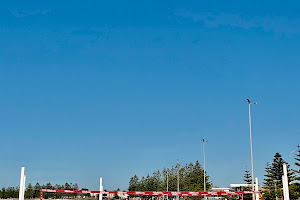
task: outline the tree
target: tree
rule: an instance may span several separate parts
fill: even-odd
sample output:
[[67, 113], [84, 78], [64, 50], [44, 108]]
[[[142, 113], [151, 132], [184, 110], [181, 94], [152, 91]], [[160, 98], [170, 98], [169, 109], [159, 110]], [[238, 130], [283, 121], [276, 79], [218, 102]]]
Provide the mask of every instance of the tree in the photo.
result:
[[290, 195], [291, 199], [298, 199], [300, 196], [300, 152], [299, 147], [300, 147], [299, 145], [297, 146], [298, 150], [296, 151], [296, 155], [295, 160], [296, 160], [294, 164], [296, 165], [294, 166], [298, 168], [297, 169], [293, 169], [293, 171], [295, 174], [294, 180], [296, 180], [290, 184]]
[[73, 190], [79, 190], [79, 187], [77, 183], [73, 184]]
[[[263, 176], [267, 177], [263, 180], [265, 180], [264, 184], [267, 191], [264, 196], [266, 198], [271, 198], [275, 199], [276, 195], [278, 198], [282, 197], [282, 190], [281, 192], [282, 184], [283, 168], [283, 164], [286, 163], [287, 164], [288, 172], [288, 177], [289, 181], [292, 181], [294, 177], [293, 178], [293, 174], [292, 170], [289, 169], [289, 165], [283, 160], [281, 155], [278, 153], [277, 152], [274, 156], [272, 164], [267, 163], [265, 171], [266, 171], [266, 174]], [[275, 188], [275, 184], [276, 182], [276, 186]]]
[[[244, 179], [243, 179], [246, 184], [251, 184], [252, 182], [251, 175], [248, 169], [247, 170], [247, 166], [246, 165], [246, 170], [244, 172]], [[245, 195], [244, 198], [244, 200], [250, 200], [252, 199], [252, 195]], [[248, 187], [243, 187], [243, 190], [246, 191], [251, 191], [251, 187], [247, 186]]]
[[297, 146], [298, 148], [295, 159], [297, 161], [293, 164], [299, 168], [297, 169], [292, 170], [295, 172], [295, 180], [296, 180], [300, 181], [300, 152], [299, 147], [300, 147], [299, 145]]
[[67, 190], [71, 190], [72, 188], [70, 184], [69, 183], [65, 183], [64, 185], [64, 189]]
[[3, 187], [1, 191], [1, 195], [0, 198], [3, 199], [7, 198], [6, 193], [6, 188]]
[[31, 183], [29, 183], [26, 189], [25, 194], [25, 198], [33, 198], [34, 196], [34, 189]]
[[138, 176], [136, 175], [134, 175], [134, 176], [130, 178], [128, 190], [131, 191], [137, 191], [139, 180]]
[[42, 189], [39, 183], [37, 182], [34, 187], [34, 194], [33, 198], [38, 198], [40, 195], [40, 190]]
[[252, 182], [251, 176], [249, 170], [247, 169], [247, 165], [246, 168], [246, 170], [243, 172], [245, 172], [244, 177], [243, 181], [244, 180], [246, 184], [251, 184]]
[[6, 198], [17, 198], [19, 194], [19, 190], [16, 188], [12, 187], [8, 187], [6, 190], [5, 194]]
[[[128, 191], [161, 191], [166, 190], [166, 186], [168, 185], [168, 191], [177, 191], [178, 179], [178, 171], [179, 173], [179, 189], [182, 191], [189, 191], [204, 190], [204, 171], [202, 167], [198, 161], [196, 161], [196, 164], [191, 163], [186, 165], [182, 167], [178, 166], [164, 169], [162, 175], [159, 170], [153, 172], [152, 175], [147, 174], [146, 178], [142, 177], [140, 180], [137, 175], [130, 177]], [[207, 189], [211, 188], [212, 184], [209, 180], [209, 176], [206, 174], [206, 187]], [[168, 178], [168, 184], [166, 183]]]

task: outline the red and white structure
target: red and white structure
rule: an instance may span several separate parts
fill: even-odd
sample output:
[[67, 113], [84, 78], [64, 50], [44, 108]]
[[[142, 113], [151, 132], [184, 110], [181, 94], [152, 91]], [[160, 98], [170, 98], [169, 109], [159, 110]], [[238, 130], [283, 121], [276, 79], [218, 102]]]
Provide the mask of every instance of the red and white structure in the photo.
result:
[[151, 196], [222, 196], [241, 195], [243, 200], [243, 195], [246, 194], [260, 194], [260, 192], [258, 191], [214, 191], [210, 192], [198, 191], [182, 191], [178, 192], [174, 191], [99, 191], [79, 190], [67, 190], [47, 189], [41, 189], [40, 194], [40, 200], [43, 200], [43, 194], [44, 192], [57, 193], [66, 193], [87, 194], [108, 194], [106, 195], [113, 194], [123, 195], [126, 194], [130, 195]]

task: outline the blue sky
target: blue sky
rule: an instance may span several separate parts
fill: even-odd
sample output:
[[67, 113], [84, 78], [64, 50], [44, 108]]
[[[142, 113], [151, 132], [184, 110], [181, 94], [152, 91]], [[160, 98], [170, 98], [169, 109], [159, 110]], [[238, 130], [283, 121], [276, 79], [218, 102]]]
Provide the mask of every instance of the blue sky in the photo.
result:
[[177, 159], [183, 164], [198, 160], [203, 164], [202, 147], [202, 137], [210, 141], [206, 146], [206, 167], [214, 186], [226, 187], [231, 183], [242, 183], [245, 167], [250, 165], [248, 111], [247, 98], [259, 103], [252, 107], [254, 163], [254, 172], [260, 183], [263, 179], [265, 163], [270, 160], [277, 151], [290, 163], [295, 161], [287, 156], [300, 143], [299, 126], [300, 29], [300, 3], [296, 1], [162, 1], [90, 1], [11, 1], [3, 2], [0, 11], [0, 129], [1, 139], [0, 152], [0, 187], [18, 186], [21, 166], [26, 166], [27, 183], [59, 183], [72, 182], [91, 189], [98, 189], [99, 176], [103, 176], [104, 188], [112, 190], [118, 188], [127, 189], [129, 178], [135, 174], [141, 177], [156, 170], [175, 165]]

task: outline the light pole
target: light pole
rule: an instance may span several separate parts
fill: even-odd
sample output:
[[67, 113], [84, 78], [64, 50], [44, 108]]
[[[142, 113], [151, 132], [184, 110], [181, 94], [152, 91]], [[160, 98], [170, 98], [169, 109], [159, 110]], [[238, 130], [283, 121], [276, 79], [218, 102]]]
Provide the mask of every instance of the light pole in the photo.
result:
[[[166, 187], [168, 193], [168, 170], [166, 170], [166, 185], [167, 189]], [[168, 200], [168, 194], [167, 196], [167, 200]], [[165, 199], [165, 198], [164, 197], [164, 199]]]
[[[251, 103], [249, 99], [247, 99], [247, 101], [249, 105], [249, 121], [250, 137], [250, 147], [251, 163], [251, 172], [252, 182], [251, 180], [252, 186], [252, 191], [254, 191], [254, 180], [253, 165], [253, 159], [252, 144], [252, 139], [251, 124], [251, 118], [250, 105], [253, 104], [257, 104], [257, 102]], [[252, 196], [253, 200], [255, 199], [254, 193]]]
[[[180, 166], [179, 161], [177, 158], [177, 192], [179, 192], [179, 168]], [[177, 196], [177, 200], [179, 200], [179, 196]]]
[[277, 193], [277, 187], [276, 183], [280, 181], [278, 180], [274, 180], [275, 188], [275, 194], [276, 200], [278, 200]]
[[167, 181], [167, 193], [168, 191], [168, 170], [166, 175]]
[[[206, 191], [206, 178], [205, 163], [205, 142], [209, 142], [204, 139], [202, 139], [203, 143], [203, 152], [204, 166], [203, 164], [204, 168], [204, 191]], [[205, 198], [206, 200], [206, 195]]]

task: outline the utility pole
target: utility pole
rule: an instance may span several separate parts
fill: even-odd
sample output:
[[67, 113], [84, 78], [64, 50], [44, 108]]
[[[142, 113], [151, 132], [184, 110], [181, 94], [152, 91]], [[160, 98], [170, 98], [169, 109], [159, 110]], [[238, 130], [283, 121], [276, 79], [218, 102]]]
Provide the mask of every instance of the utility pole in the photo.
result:
[[[168, 191], [168, 169], [166, 172], [167, 184], [167, 193]], [[167, 194], [167, 198], [168, 200], [168, 196]]]
[[275, 192], [276, 200], [278, 200], [277, 193], [277, 187], [276, 183], [280, 181], [278, 180], [274, 180], [275, 186]]
[[[203, 164], [204, 168], [204, 193], [206, 190], [206, 177], [205, 162], [205, 142], [209, 142], [204, 139], [202, 139], [203, 143], [203, 152], [204, 166]], [[206, 200], [206, 196], [203, 198]]]
[[167, 173], [167, 193], [168, 191], [168, 171]]
[[[179, 168], [180, 166], [179, 161], [177, 158], [177, 192], [179, 192]], [[177, 196], [177, 199], [179, 199], [179, 196]]]
[[[252, 187], [252, 191], [254, 191], [254, 180], [253, 159], [252, 143], [252, 139], [251, 124], [251, 118], [250, 105], [253, 104], [257, 104], [257, 102], [251, 103], [249, 99], [247, 99], [249, 106], [249, 121], [250, 137], [250, 148], [251, 164], [251, 173], [252, 181], [251, 179]], [[255, 196], [253, 193], [252, 198], [254, 200], [255, 200]]]

